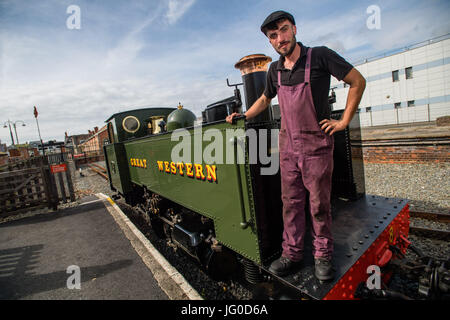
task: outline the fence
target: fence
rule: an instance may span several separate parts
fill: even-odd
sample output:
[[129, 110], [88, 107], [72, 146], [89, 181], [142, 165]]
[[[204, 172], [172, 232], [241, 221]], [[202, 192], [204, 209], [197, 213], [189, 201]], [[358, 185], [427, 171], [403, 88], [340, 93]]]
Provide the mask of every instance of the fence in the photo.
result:
[[[69, 167], [66, 161], [62, 162], [56, 163], [58, 158], [54, 155], [48, 155], [11, 163], [4, 167], [0, 168], [0, 214], [3, 216], [16, 214], [31, 210], [47, 207], [56, 210], [58, 205], [61, 201], [66, 202], [75, 200], [74, 190]], [[60, 160], [64, 160], [69, 155], [57, 154]]]
[[103, 150], [91, 150], [89, 151], [85, 151], [85, 152], [73, 155], [73, 159], [75, 164], [75, 168], [77, 169], [82, 165], [92, 162], [104, 161], [104, 157]]
[[416, 106], [412, 107], [394, 108], [390, 108], [386, 110], [382, 110], [362, 112], [359, 113], [362, 127], [397, 124], [405, 124], [419, 122], [427, 122], [434, 121], [440, 117], [450, 115], [449, 102], [445, 103], [439, 103]]

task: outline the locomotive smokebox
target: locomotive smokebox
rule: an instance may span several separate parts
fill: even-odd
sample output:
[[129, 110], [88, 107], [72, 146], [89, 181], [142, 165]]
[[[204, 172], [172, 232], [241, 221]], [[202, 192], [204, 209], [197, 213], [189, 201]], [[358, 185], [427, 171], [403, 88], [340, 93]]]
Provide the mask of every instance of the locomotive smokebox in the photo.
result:
[[[271, 58], [262, 54], [252, 54], [242, 58], [235, 64], [235, 68], [240, 70], [242, 76], [244, 88], [246, 105], [246, 110], [248, 110], [252, 105], [261, 95], [264, 91], [265, 87], [268, 63], [272, 61]], [[272, 118], [271, 105], [267, 109], [254, 118], [248, 121], [253, 122], [260, 122], [271, 121], [273, 117]]]

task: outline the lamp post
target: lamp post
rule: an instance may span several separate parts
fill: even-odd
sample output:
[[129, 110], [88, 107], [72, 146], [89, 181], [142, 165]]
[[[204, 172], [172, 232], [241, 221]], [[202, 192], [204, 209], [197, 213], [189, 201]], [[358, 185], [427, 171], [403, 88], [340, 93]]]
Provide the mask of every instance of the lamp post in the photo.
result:
[[13, 125], [16, 137], [16, 141], [18, 145], [19, 143], [19, 141], [16, 128], [16, 123], [21, 122], [22, 124], [22, 126], [26, 126], [25, 122], [21, 120], [18, 120], [14, 122]]
[[8, 119], [4, 124], [4, 128], [5, 128], [9, 127], [12, 143], [12, 145], [16, 145], [15, 144], [11, 128], [11, 124], [12, 124], [15, 132], [16, 140], [17, 144], [19, 144], [18, 136], [17, 133], [16, 124], [20, 122], [22, 123], [22, 126], [26, 126], [25, 122], [21, 120], [16, 120], [18, 121], [13, 122]]
[[19, 144], [19, 140], [18, 138], [16, 124], [20, 122], [22, 123], [22, 126], [26, 126], [25, 122], [21, 120], [18, 120], [13, 122], [8, 119], [9, 120], [5, 122], [4, 127], [5, 129], [6, 127], [6, 123], [8, 123], [8, 124], [13, 145], [14, 145], [14, 141], [11, 129], [11, 123], [13, 126], [16, 138], [16, 143]]
[[7, 128], [7, 125], [5, 124], [8, 124], [11, 138], [12, 142], [12, 145], [16, 144], [14, 142], [14, 140], [13, 135], [11, 129], [10, 122], [8, 119], [8, 121], [4, 123], [4, 128]]

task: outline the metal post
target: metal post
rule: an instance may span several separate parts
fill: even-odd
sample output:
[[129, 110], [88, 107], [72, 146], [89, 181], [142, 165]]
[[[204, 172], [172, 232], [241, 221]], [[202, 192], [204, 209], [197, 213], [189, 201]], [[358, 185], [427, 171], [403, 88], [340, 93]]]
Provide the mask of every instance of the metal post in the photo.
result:
[[16, 145], [15, 144], [11, 128], [10, 122], [9, 118], [7, 122], [8, 123], [10, 134], [12, 142], [12, 145]]
[[45, 155], [45, 149], [43, 145], [43, 140], [42, 140], [39, 126], [37, 117], [38, 113], [37, 115], [37, 111], [35, 108], [35, 117], [37, 125], [39, 137], [41, 143], [43, 154], [44, 157]]
[[63, 162], [67, 165], [67, 169], [65, 173], [66, 175], [66, 179], [68, 186], [69, 195], [70, 199], [72, 202], [75, 201], [75, 195], [74, 191], [73, 182], [71, 178], [71, 171], [68, 162]]
[[10, 134], [12, 142], [12, 145], [15, 145], [14, 139], [11, 128], [11, 124], [12, 122], [13, 126], [15, 132], [17, 145], [19, 142], [16, 127], [16, 123], [18, 122], [22, 122], [22, 125], [25, 126], [25, 123], [21, 120], [20, 120], [13, 122], [8, 119], [9, 120], [4, 123], [4, 128], [6, 128], [6, 123], [8, 123], [9, 131], [10, 129]]
[[396, 122], [397, 126], [399, 123], [398, 112], [398, 108], [396, 108]]
[[67, 201], [66, 193], [64, 185], [64, 181], [63, 179], [62, 172], [58, 172], [54, 174], [58, 176], [58, 180], [60, 188], [61, 195], [64, 203], [68, 202]]
[[60, 150], [60, 157], [61, 155], [60, 159], [61, 163], [64, 163], [64, 156], [62, 150], [62, 145], [59, 146]]
[[23, 123], [22, 124], [22, 126], [26, 126], [25, 122], [21, 120], [18, 120], [13, 123], [13, 124], [16, 137], [16, 141], [18, 145], [19, 143], [19, 141], [17, 133], [16, 124], [19, 122]]
[[18, 144], [20, 144], [18, 138], [16, 127], [16, 123], [14, 121], [13, 125], [16, 138], [17, 145]]

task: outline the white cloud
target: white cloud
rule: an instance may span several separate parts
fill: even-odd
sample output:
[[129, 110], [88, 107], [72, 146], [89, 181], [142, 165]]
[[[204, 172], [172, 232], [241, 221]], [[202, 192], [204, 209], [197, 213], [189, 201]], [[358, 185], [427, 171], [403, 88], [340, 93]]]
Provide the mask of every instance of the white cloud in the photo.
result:
[[177, 22], [189, 9], [195, 2], [195, 0], [169, 0], [168, 3], [168, 12], [166, 13], [166, 17], [168, 21], [169, 24], [173, 24]]
[[[195, 3], [191, 1], [159, 1], [151, 11], [142, 3], [142, 10], [148, 10], [148, 15], [143, 11], [133, 20], [133, 13], [127, 12], [128, 23], [120, 24], [120, 37], [108, 29], [98, 33], [90, 31], [88, 22], [83, 24], [84, 36], [77, 38], [78, 33], [69, 33], [65, 30], [38, 37], [14, 30], [0, 33], [3, 49], [0, 53], [2, 81], [0, 89], [0, 139], [9, 143], [9, 131], [3, 128], [3, 122], [8, 119], [25, 121], [28, 126], [17, 128], [20, 141], [37, 140], [37, 131], [32, 106], [37, 105], [39, 112], [39, 122], [43, 139], [62, 139], [66, 130], [71, 134], [84, 133], [96, 126], [101, 126], [112, 113], [142, 106], [174, 107], [180, 102], [199, 116], [201, 111], [209, 104], [232, 95], [234, 88], [227, 88], [225, 80], [227, 76], [233, 83], [241, 81], [240, 72], [234, 69], [234, 63], [246, 54], [263, 53], [277, 59], [277, 55], [259, 30], [260, 21], [253, 15], [232, 23], [223, 23], [212, 28], [202, 28], [200, 38], [197, 31], [191, 33], [187, 28], [181, 41], [166, 41], [163, 48], [151, 32], [169, 33], [176, 29], [177, 23]], [[382, 29], [378, 31], [369, 31], [366, 26], [367, 15], [363, 5], [348, 11], [337, 12], [319, 19], [305, 16], [296, 16], [297, 24], [300, 28], [297, 39], [308, 45], [326, 45], [338, 51], [346, 57], [357, 58], [363, 55], [370, 55], [375, 50], [384, 50], [417, 41], [418, 37], [426, 39], [430, 34], [448, 30], [448, 22], [433, 26], [432, 21], [444, 21], [445, 12], [441, 12], [435, 7], [426, 8], [426, 4], [402, 12], [382, 7]], [[96, 19], [109, 21], [111, 13], [106, 17], [99, 15]], [[108, 27], [115, 24], [104, 24]]]
[[[102, 126], [105, 120], [114, 113], [145, 106], [166, 107], [175, 107], [179, 102], [199, 116], [206, 105], [232, 95], [232, 90], [226, 87], [225, 79], [212, 81], [208, 79], [198, 79], [194, 83], [188, 78], [174, 82], [169, 79], [162, 79], [155, 75], [147, 78], [134, 78], [99, 81], [68, 83], [49, 82], [27, 86], [5, 88], [5, 94], [0, 101], [0, 114], [2, 119], [14, 121], [23, 120], [28, 126], [17, 128], [20, 142], [37, 140], [37, 130], [33, 113], [33, 106], [36, 105], [39, 113], [38, 118], [43, 139], [63, 139], [64, 132], [68, 130], [72, 134], [84, 133], [96, 126]], [[0, 136], [4, 142], [10, 140], [8, 129], [3, 129]]]
[[335, 12], [320, 18], [314, 17], [302, 19], [298, 19], [297, 26], [299, 30], [297, 39], [308, 45], [318, 46], [325, 45], [345, 56], [350, 61], [359, 60], [406, 46], [437, 36], [443, 35], [450, 32], [450, 22], [447, 11], [436, 5], [430, 5], [431, 2], [420, 2], [413, 5], [400, 6], [398, 2], [392, 2], [380, 1], [381, 15], [381, 30], [369, 30], [365, 22], [369, 16], [366, 12], [367, 4], [362, 3], [347, 11]]
[[106, 69], [126, 67], [130, 65], [135, 59], [145, 44], [140, 35], [143, 30], [154, 22], [161, 14], [162, 8], [160, 5], [156, 10], [151, 12], [144, 20], [135, 25], [129, 33], [122, 39], [120, 41], [118, 45], [112, 49], [108, 51], [107, 56], [105, 63]]

